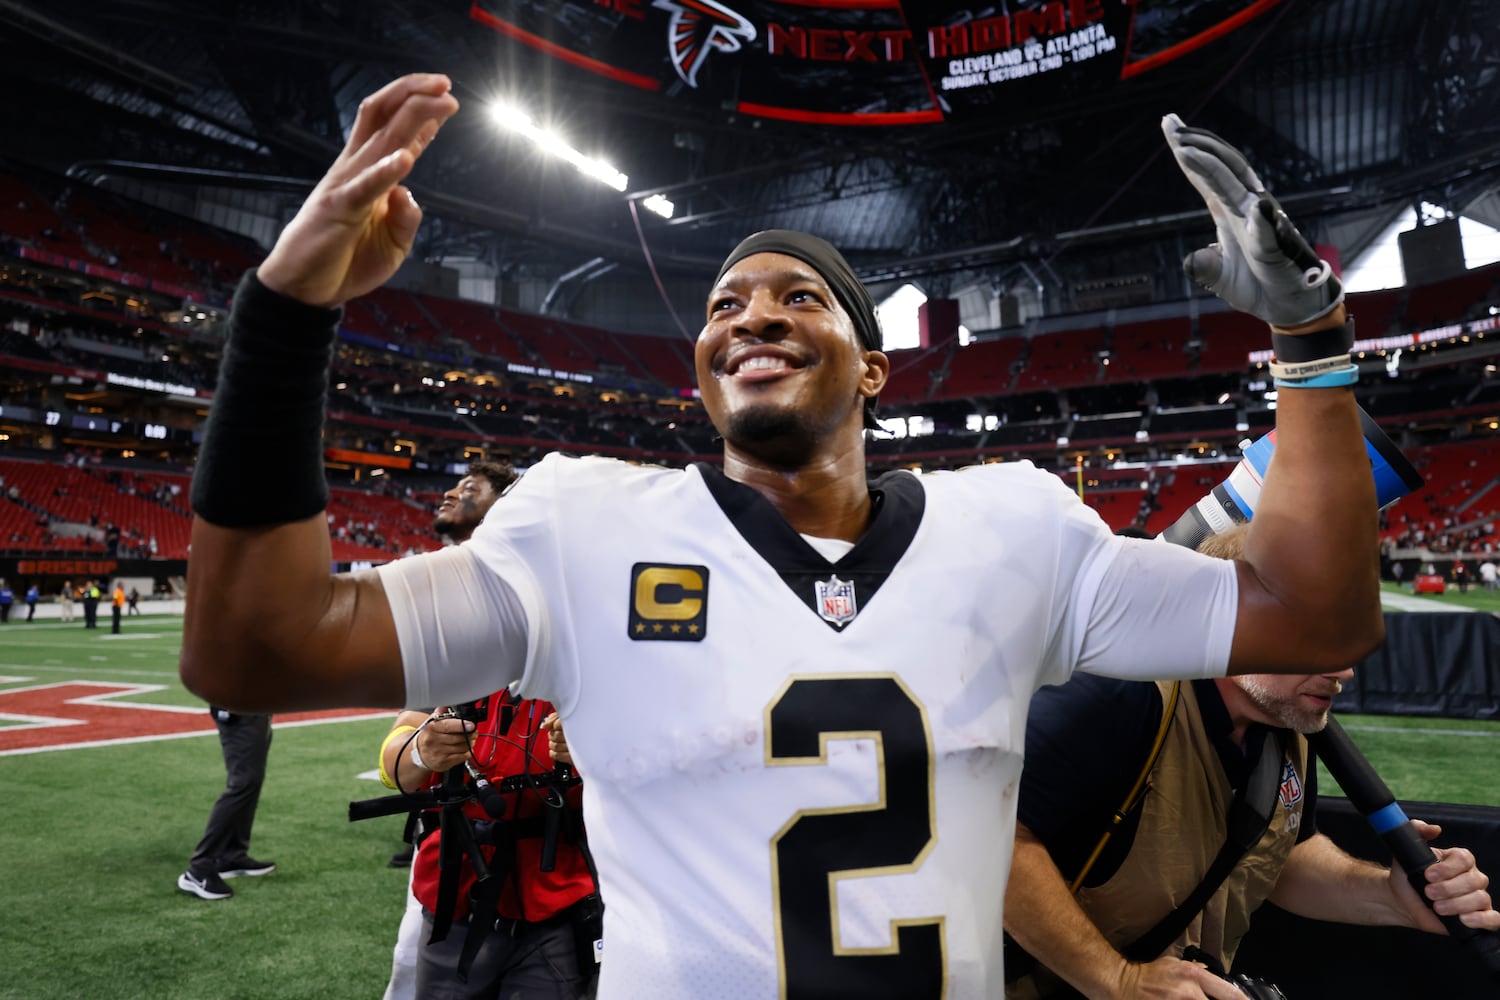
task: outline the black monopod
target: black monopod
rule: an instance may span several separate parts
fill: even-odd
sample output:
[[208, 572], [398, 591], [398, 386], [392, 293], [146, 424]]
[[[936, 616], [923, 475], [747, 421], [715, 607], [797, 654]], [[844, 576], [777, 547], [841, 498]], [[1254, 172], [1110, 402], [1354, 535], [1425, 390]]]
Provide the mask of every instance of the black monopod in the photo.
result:
[[[1434, 902], [1425, 894], [1427, 868], [1437, 862], [1436, 855], [1395, 800], [1391, 792], [1336, 719], [1330, 716], [1325, 730], [1308, 736], [1310, 746], [1338, 783], [1350, 801], [1386, 845], [1420, 898], [1430, 908]], [[1461, 942], [1481, 959], [1492, 978], [1500, 979], [1500, 932], [1470, 928], [1455, 916], [1437, 914], [1451, 937]]]

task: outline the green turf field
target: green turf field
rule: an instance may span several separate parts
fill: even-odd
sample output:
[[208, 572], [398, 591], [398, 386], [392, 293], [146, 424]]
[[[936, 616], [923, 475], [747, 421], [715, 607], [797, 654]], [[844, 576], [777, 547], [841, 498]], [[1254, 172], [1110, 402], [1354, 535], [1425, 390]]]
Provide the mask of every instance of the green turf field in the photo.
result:
[[[357, 775], [371, 769], [389, 721], [379, 718], [277, 729], [252, 845], [254, 856], [276, 860], [280, 868], [267, 878], [233, 880], [234, 899], [210, 903], [183, 894], [175, 887], [225, 777], [215, 734], [0, 756], [0, 845], [4, 845], [0, 897], [12, 918], [0, 922], [0, 999], [97, 998], [183, 1000], [380, 997], [388, 975], [390, 951], [404, 904], [406, 873], [385, 866], [399, 842], [401, 816], [347, 823], [347, 802], [386, 794], [382, 785]], [[0, 627], [0, 704], [23, 688], [78, 679], [158, 686], [120, 699], [131, 703], [203, 707], [176, 679], [181, 618], [128, 618], [121, 637], [54, 622]], [[1500, 804], [1500, 722], [1343, 716], [1344, 725], [1400, 799]], [[1336, 795], [1336, 786], [1324, 772], [1319, 788]]]
[[1420, 601], [1431, 603], [1434, 611], [1446, 611], [1466, 608], [1500, 614], [1500, 590], [1487, 591], [1478, 585], [1470, 586], [1466, 592], [1460, 592], [1451, 588], [1441, 595], [1429, 594], [1413, 595], [1409, 584], [1403, 586], [1388, 581], [1382, 583], [1382, 590], [1388, 593], [1402, 594]]
[[[388, 718], [277, 729], [251, 847], [255, 856], [275, 860], [279, 869], [268, 877], [233, 879], [234, 899], [210, 902], [186, 896], [175, 886], [225, 779], [222, 758], [215, 734], [111, 746], [0, 756], [0, 839], [4, 856], [0, 896], [12, 918], [0, 922], [0, 996], [9, 1000], [92, 998], [195, 1000], [381, 996], [390, 970], [390, 951], [405, 902], [407, 872], [385, 865], [399, 844], [403, 816], [348, 823], [347, 802], [387, 794], [383, 785], [356, 775], [373, 768]], [[76, 678], [158, 685], [164, 690], [127, 696], [124, 701], [203, 707], [176, 679], [181, 618], [128, 618], [121, 638], [109, 639], [107, 622], [96, 633], [58, 623], [5, 626], [0, 635], [0, 706], [7, 690]]]

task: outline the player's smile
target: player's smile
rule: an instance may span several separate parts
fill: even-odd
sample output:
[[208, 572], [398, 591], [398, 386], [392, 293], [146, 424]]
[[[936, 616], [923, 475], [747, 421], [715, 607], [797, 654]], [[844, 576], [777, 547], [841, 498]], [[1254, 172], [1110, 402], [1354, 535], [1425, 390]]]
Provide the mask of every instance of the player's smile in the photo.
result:
[[742, 382], [762, 382], [776, 379], [806, 367], [807, 361], [797, 354], [781, 346], [766, 344], [738, 344], [722, 358], [715, 358], [714, 373], [716, 378], [733, 377]]

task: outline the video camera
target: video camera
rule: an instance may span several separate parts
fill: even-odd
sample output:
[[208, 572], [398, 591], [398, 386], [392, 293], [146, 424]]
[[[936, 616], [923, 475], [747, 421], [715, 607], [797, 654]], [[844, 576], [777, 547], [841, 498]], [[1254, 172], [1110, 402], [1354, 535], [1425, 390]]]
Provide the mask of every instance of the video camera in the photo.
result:
[[439, 714], [434, 718], [457, 718], [477, 724], [487, 719], [489, 708], [489, 695], [476, 701], [457, 704], [449, 708], [446, 712]]
[[[549, 804], [561, 805], [563, 791], [582, 782], [571, 769], [561, 765], [549, 772], [523, 773], [491, 781], [473, 762], [467, 761], [448, 770], [439, 784], [424, 790], [349, 802], [349, 818], [351, 822], [420, 810], [439, 810], [475, 799], [492, 819], [503, 819], [506, 809], [503, 794], [527, 790], [539, 790], [547, 793]], [[489, 697], [472, 702], [458, 704], [435, 718], [457, 718], [477, 724], [489, 717]], [[509, 721], [502, 715], [501, 733], [509, 729]], [[507, 702], [500, 707], [503, 714], [513, 707]]]
[[1216, 957], [1193, 946], [1185, 948], [1182, 956], [1183, 960], [1203, 964], [1211, 973], [1235, 986], [1243, 995], [1254, 1000], [1287, 1000], [1285, 994], [1274, 984], [1242, 974], [1227, 973]]

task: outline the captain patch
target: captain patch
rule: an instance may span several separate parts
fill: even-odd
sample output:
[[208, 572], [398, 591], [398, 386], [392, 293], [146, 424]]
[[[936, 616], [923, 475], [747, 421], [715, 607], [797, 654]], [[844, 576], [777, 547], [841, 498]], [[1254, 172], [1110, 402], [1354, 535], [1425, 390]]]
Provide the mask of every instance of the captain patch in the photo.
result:
[[628, 635], [633, 640], [702, 641], [706, 634], [708, 585], [709, 570], [706, 566], [646, 563], [637, 563], [632, 568], [629, 600]]

